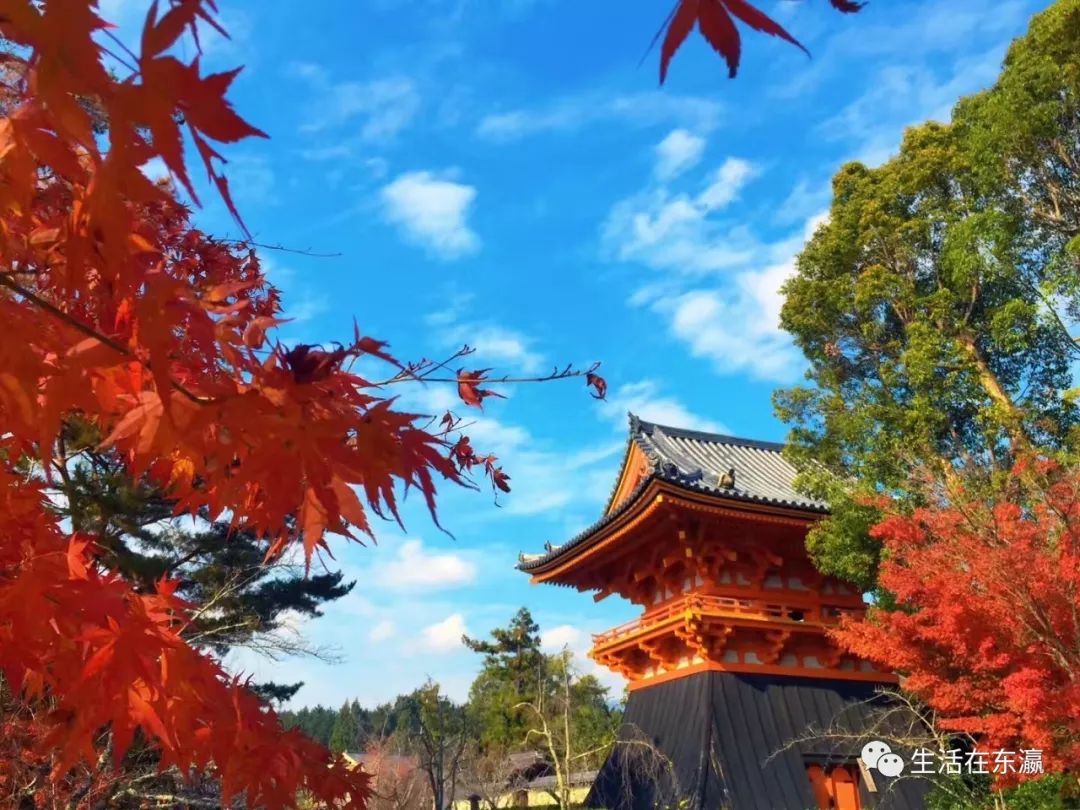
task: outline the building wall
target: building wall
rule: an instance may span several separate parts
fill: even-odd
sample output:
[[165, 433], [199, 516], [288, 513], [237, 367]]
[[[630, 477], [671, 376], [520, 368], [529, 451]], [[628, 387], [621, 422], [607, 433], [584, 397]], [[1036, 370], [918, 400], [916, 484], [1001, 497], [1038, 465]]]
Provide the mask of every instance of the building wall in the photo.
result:
[[[554, 807], [558, 804], [553, 797], [545, 791], [531, 790], [527, 792], [527, 807]], [[514, 802], [519, 792], [509, 792], [499, 797], [497, 807], [501, 810], [523, 806]], [[576, 806], [583, 805], [590, 788], [589, 785], [572, 788], [571, 793], [571, 801]], [[468, 799], [457, 800], [453, 805], [453, 810], [470, 810], [470, 803]], [[484, 802], [480, 802], [480, 810], [489, 810]]]

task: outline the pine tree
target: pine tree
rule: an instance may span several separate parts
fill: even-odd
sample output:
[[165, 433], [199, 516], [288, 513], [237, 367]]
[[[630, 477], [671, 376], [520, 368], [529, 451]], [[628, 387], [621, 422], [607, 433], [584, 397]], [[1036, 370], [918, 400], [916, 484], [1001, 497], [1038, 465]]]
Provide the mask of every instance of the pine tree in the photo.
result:
[[543, 677], [545, 659], [540, 647], [539, 628], [527, 608], [522, 607], [515, 615], [507, 627], [492, 629], [490, 642], [463, 636], [463, 642], [468, 648], [485, 656], [482, 670], [472, 685], [469, 695], [469, 706], [483, 746], [503, 751], [524, 747], [529, 726], [518, 705], [535, 695], [538, 679]]
[[297, 711], [286, 711], [281, 713], [280, 717], [285, 728], [298, 728], [311, 739], [328, 747], [330, 738], [337, 716], [337, 712], [330, 708], [317, 705], [313, 707], [305, 707]]
[[522, 607], [512, 619], [508, 627], [491, 630], [492, 642], [463, 637], [463, 643], [470, 649], [485, 655], [484, 667], [486, 671], [497, 671], [505, 673], [519, 691], [528, 683], [534, 681], [540, 669], [543, 657], [540, 647], [541, 643], [538, 626], [527, 608]]
[[329, 739], [329, 747], [332, 752], [339, 753], [349, 751], [356, 751], [360, 746], [360, 730], [351, 705], [346, 701], [342, 706], [337, 715]]

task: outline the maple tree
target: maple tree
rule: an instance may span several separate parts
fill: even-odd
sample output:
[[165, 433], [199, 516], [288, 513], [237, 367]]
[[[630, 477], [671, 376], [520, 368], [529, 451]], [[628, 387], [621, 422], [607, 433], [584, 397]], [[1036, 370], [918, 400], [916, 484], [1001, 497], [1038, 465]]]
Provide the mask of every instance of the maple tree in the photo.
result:
[[[983, 751], [1041, 749], [1046, 771], [1077, 774], [1080, 769], [1080, 614], [1080, 470], [1053, 462], [1024, 459], [1014, 469], [1007, 487], [996, 500], [958, 492], [955, 505], [928, 506], [907, 514], [894, 512], [872, 530], [887, 551], [880, 573], [882, 583], [893, 595], [895, 606], [872, 608], [864, 621], [847, 623], [836, 635], [851, 650], [903, 675], [902, 688], [924, 700], [935, 712], [940, 728], [968, 734]], [[996, 774], [1003, 785], [1030, 777], [1014, 772]]]
[[[224, 97], [238, 71], [203, 75], [198, 53], [188, 62], [173, 54], [180, 37], [216, 23], [212, 0], [176, 0], [159, 15], [156, 1], [149, 7], [137, 55], [112, 36], [93, 2], [10, 0], [0, 12], [0, 35], [13, 47], [0, 57], [0, 314], [8, 331], [0, 346], [0, 650], [4, 683], [34, 715], [31, 728], [5, 737], [0, 772], [11, 775], [35, 756], [47, 762], [56, 786], [84, 767], [121, 762], [136, 736], [156, 747], [160, 766], [191, 774], [212, 767], [224, 804], [239, 794], [252, 806], [293, 806], [301, 792], [326, 805], [363, 806], [369, 779], [296, 731], [285, 731], [268, 705], [183, 638], [192, 617], [174, 582], [162, 577], [152, 589], [137, 588], [97, 557], [101, 549], [93, 532], [64, 528], [49, 500], [55, 448], [72, 415], [95, 427], [135, 481], [143, 477], [166, 489], [178, 512], [209, 515], [264, 540], [267, 560], [279, 559], [296, 542], [308, 559], [328, 549], [327, 535], [372, 535], [369, 513], [398, 520], [397, 488], [418, 489], [434, 518], [436, 479], [473, 487], [469, 472], [481, 469], [501, 491], [510, 487], [494, 456], [476, 454], [450, 413], [438, 425], [398, 409], [386, 390], [400, 381], [434, 380], [443, 363], [398, 363], [383, 344], [356, 331], [348, 345], [285, 347], [270, 338], [283, 316], [279, 294], [266, 280], [252, 246], [218, 241], [196, 229], [169, 186], [149, 181], [139, 167], [158, 157], [191, 198], [199, 202], [182, 146], [189, 141], [207, 176], [242, 227], [223, 172], [220, 145], [264, 134], [243, 120]], [[461, 369], [454, 380], [466, 404], [483, 404], [485, 373]], [[386, 381], [367, 380], [352, 369], [359, 359], [382, 361], [394, 369]], [[602, 397], [603, 379], [568, 368], [546, 379], [583, 375]], [[106, 68], [106, 57], [130, 70], [123, 78]]]

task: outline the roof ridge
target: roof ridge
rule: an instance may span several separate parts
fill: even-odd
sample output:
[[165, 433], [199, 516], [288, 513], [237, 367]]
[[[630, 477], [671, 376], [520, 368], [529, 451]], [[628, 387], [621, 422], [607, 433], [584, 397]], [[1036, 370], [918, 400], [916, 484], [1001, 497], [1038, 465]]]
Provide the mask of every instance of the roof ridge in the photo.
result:
[[787, 448], [785, 443], [744, 438], [731, 435], [677, 427], [644, 420], [631, 413], [631, 429], [649, 436], [654, 429], [661, 431], [664, 435], [703, 440], [751, 448], [780, 452]]

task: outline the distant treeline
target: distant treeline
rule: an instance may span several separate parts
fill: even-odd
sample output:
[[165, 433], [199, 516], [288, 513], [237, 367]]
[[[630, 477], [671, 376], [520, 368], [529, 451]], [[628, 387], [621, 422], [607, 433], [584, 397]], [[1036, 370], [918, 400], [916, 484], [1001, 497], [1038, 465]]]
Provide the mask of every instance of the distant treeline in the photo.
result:
[[[593, 675], [578, 672], [570, 653], [545, 653], [541, 648], [540, 629], [524, 607], [512, 618], [508, 626], [494, 629], [489, 640], [463, 638], [464, 645], [485, 659], [465, 701], [459, 704], [444, 697], [433, 682], [368, 710], [353, 698], [336, 709], [319, 705], [280, 713], [285, 728], [296, 728], [336, 752], [361, 752], [377, 746], [412, 753], [437, 726], [444, 737], [452, 725], [487, 752], [507, 752], [537, 747], [536, 712], [522, 708], [527, 702], [542, 706], [565, 733], [568, 729], [573, 739], [566, 743], [575, 751], [602, 751], [611, 739], [621, 717], [621, 707]], [[562, 682], [561, 672], [573, 673], [569, 685]], [[566, 716], [554, 716], [566, 708]]]
[[393, 735], [398, 725], [397, 721], [402, 705], [409, 697], [401, 696], [393, 702], [383, 704], [373, 709], [362, 708], [356, 699], [337, 709], [321, 706], [307, 707], [294, 711], [284, 711], [280, 715], [285, 728], [298, 728], [313, 740], [338, 750], [363, 749], [368, 741], [384, 739]]

